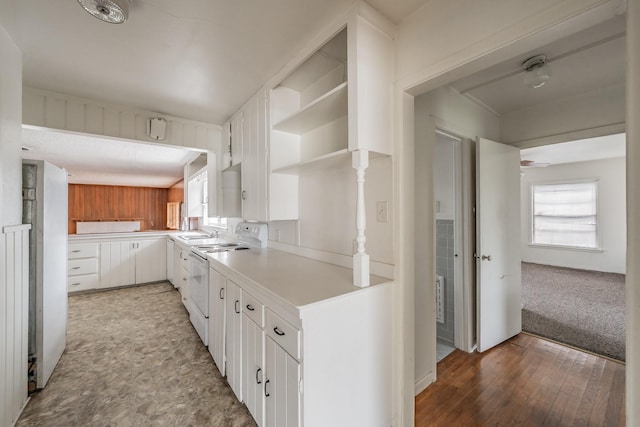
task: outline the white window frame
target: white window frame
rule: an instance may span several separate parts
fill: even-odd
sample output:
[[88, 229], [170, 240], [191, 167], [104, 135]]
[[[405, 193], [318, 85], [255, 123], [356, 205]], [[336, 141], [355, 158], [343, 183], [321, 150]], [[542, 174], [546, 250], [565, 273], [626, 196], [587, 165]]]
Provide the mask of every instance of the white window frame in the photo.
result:
[[[529, 222], [530, 226], [529, 241], [529, 246], [532, 247], [558, 249], [589, 252], [603, 252], [601, 235], [602, 211], [600, 204], [600, 191], [599, 178], [589, 178], [566, 180], [559, 180], [530, 183], [529, 190], [530, 195], [529, 212]], [[584, 183], [594, 183], [596, 188], [595, 195], [596, 216], [595, 235], [595, 239], [596, 247], [589, 247], [540, 243], [536, 243], [534, 239], [535, 229], [535, 211], [534, 188], [537, 186], [574, 184], [581, 184]]]

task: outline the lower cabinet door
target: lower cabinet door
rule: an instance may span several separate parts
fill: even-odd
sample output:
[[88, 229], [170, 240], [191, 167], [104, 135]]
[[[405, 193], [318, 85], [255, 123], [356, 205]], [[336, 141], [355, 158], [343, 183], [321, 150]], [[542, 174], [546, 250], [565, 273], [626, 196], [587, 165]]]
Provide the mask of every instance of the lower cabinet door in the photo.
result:
[[242, 354], [243, 362], [242, 367], [243, 371], [242, 380], [242, 393], [245, 404], [259, 427], [264, 426], [264, 396], [263, 391], [264, 373], [263, 369], [264, 337], [264, 331], [247, 315], [243, 313], [242, 318]]
[[300, 395], [299, 391], [300, 375], [300, 363], [291, 356], [267, 335], [265, 343], [265, 366], [266, 370], [264, 383], [265, 409], [265, 426], [270, 427], [300, 427]]
[[231, 280], [226, 280], [226, 289], [227, 293], [226, 300], [226, 373], [227, 381], [239, 401], [243, 401], [242, 390], [242, 292], [240, 287]]
[[222, 376], [226, 376], [225, 367], [225, 306], [226, 278], [215, 270], [211, 268], [209, 270], [209, 296], [210, 300], [209, 333], [209, 351], [216, 365]]

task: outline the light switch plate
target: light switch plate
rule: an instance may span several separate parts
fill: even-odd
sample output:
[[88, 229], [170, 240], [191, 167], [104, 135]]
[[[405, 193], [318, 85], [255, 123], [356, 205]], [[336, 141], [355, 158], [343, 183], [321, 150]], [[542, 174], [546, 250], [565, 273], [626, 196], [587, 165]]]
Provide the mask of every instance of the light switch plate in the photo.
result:
[[377, 219], [378, 222], [384, 223], [388, 222], [388, 202], [386, 201], [378, 201], [376, 205]]

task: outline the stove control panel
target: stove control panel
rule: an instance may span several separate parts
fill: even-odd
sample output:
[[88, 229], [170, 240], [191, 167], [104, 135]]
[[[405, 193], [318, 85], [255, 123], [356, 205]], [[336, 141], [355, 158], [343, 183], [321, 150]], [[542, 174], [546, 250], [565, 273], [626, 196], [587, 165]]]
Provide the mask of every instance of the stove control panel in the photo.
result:
[[268, 227], [266, 223], [252, 222], [241, 222], [236, 227], [235, 232], [238, 238], [238, 240], [251, 246], [263, 248], [267, 246], [268, 238]]

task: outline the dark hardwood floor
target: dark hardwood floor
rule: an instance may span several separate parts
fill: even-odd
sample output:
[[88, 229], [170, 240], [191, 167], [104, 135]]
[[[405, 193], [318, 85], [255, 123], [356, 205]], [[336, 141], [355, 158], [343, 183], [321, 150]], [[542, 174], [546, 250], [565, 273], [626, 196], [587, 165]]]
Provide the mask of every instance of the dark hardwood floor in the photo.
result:
[[467, 353], [457, 350], [438, 364], [437, 381], [416, 397], [416, 427], [431, 426], [624, 426], [625, 368], [623, 364], [586, 353], [526, 334], [521, 334], [484, 353]]

